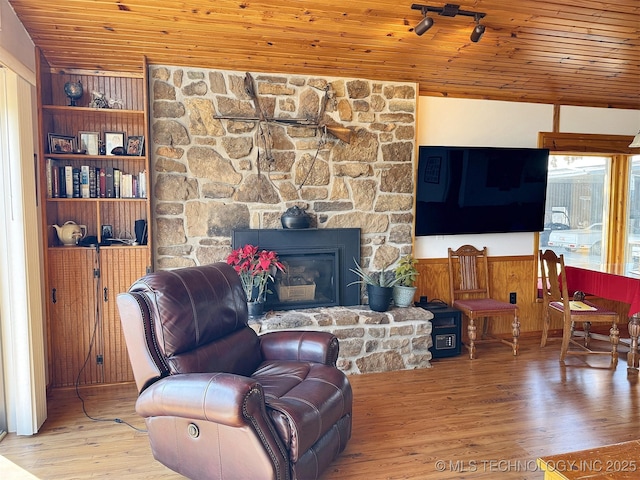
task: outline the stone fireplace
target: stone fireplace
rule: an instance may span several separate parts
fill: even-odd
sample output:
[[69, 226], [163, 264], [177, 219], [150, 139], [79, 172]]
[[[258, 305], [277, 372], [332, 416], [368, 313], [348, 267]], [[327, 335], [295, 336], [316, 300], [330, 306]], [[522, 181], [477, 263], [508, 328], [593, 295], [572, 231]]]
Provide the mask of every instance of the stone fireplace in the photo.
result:
[[[223, 261], [231, 250], [234, 229], [279, 229], [281, 214], [293, 205], [304, 207], [313, 218], [312, 227], [319, 229], [359, 228], [361, 233], [359, 260], [362, 266], [375, 270], [390, 266], [403, 254], [411, 253], [412, 237], [417, 87], [412, 83], [282, 74], [253, 74], [262, 109], [269, 118], [318, 118], [325, 89], [331, 94], [322, 120], [339, 125], [352, 131], [352, 140], [347, 143], [317, 128], [255, 121], [255, 106], [244, 87], [245, 72], [239, 72], [167, 66], [150, 66], [151, 136], [149, 143], [153, 173], [153, 227], [155, 269], [167, 269]], [[263, 142], [267, 130], [268, 150]]]
[[[149, 143], [153, 183], [152, 196], [155, 269], [168, 269], [223, 261], [231, 251], [234, 231], [244, 230], [267, 231], [282, 229], [280, 216], [293, 205], [303, 208], [313, 217], [310, 231], [327, 234], [334, 229], [360, 229], [359, 251], [352, 255], [365, 268], [376, 271], [392, 267], [401, 255], [412, 253], [413, 199], [415, 173], [417, 84], [411, 83], [281, 74], [252, 74], [262, 110], [267, 118], [309, 118], [310, 126], [258, 121], [255, 103], [245, 90], [245, 72], [166, 66], [150, 66], [151, 115]], [[349, 374], [430, 366], [431, 314], [419, 308], [397, 309], [384, 313], [371, 312], [366, 306], [315, 306], [311, 308], [269, 311], [258, 327], [262, 331], [294, 328], [332, 331], [340, 340], [339, 367]], [[325, 124], [338, 125], [352, 132], [348, 143], [311, 125], [319, 117], [325, 90], [329, 93], [322, 119]], [[318, 253], [318, 270], [323, 269], [333, 254], [330, 248]], [[318, 283], [328, 304], [342, 297], [341, 291], [330, 291]], [[311, 266], [298, 263], [302, 259], [289, 257], [297, 274]], [[284, 293], [308, 298], [311, 294], [303, 288]]]
[[346, 229], [238, 229], [233, 231], [232, 249], [238, 248], [248, 244], [257, 245], [261, 249], [276, 251], [280, 260], [285, 266], [285, 273], [277, 272], [273, 283], [269, 287], [270, 292], [266, 299], [265, 310], [288, 310], [321, 307], [361, 305], [360, 288], [358, 284], [350, 285], [358, 279], [350, 269], [354, 267], [353, 259], [360, 256], [360, 229]]

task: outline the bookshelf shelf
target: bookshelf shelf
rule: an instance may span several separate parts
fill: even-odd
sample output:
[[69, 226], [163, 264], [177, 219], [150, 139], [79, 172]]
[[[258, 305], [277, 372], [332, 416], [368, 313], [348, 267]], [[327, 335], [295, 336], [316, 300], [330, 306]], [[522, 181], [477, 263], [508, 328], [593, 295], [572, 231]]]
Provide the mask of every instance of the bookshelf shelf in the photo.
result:
[[130, 116], [134, 117], [139, 116], [144, 116], [144, 110], [135, 110], [114, 108], [112, 109], [106, 108], [76, 107], [56, 105], [42, 105], [43, 112], [58, 115], [68, 115], [70, 116], [85, 115], [120, 116]]
[[60, 160], [78, 161], [78, 162], [90, 160], [103, 161], [114, 161], [137, 162], [146, 162], [146, 158], [141, 156], [136, 156], [130, 155], [126, 156], [108, 155], [99, 155], [77, 154], [65, 154], [53, 153], [55, 154], [46, 153], [45, 157]]
[[[146, 59], [141, 58], [141, 74], [77, 71], [51, 67], [40, 51], [36, 49], [39, 144], [38, 160], [41, 204], [43, 208], [43, 255], [46, 269], [49, 388], [79, 385], [131, 382], [133, 378], [115, 302], [117, 294], [127, 290], [132, 283], [152, 269], [152, 236], [149, 229], [150, 205], [149, 157], [146, 146], [149, 136], [148, 113], [148, 71]], [[78, 146], [81, 135], [92, 153], [97, 152], [100, 142], [106, 145], [127, 147], [129, 137], [143, 137], [141, 155], [103, 155], [72, 153]], [[62, 246], [52, 225], [64, 225], [68, 220], [85, 227], [90, 246]], [[64, 90], [65, 82], [81, 82], [85, 94], [77, 101], [79, 106], [69, 106]], [[122, 108], [94, 108], [88, 106], [94, 91], [103, 93], [105, 98], [122, 102]], [[140, 245], [122, 244], [108, 245], [108, 238], [139, 240]], [[123, 144], [106, 142], [106, 133], [121, 133]], [[58, 146], [69, 153], [50, 153], [50, 133]], [[111, 171], [115, 180], [109, 189], [106, 178]], [[116, 192], [116, 175], [122, 180]], [[100, 181], [102, 172], [105, 178], [104, 189]], [[67, 185], [72, 196], [67, 198]], [[87, 339], [97, 339], [90, 345]], [[109, 135], [119, 140], [119, 135]]]

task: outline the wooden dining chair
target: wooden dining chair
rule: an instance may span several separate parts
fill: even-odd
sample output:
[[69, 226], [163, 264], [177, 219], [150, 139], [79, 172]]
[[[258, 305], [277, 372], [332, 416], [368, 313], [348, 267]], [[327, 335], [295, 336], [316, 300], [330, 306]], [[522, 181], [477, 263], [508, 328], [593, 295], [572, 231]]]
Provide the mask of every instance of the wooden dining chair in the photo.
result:
[[[520, 332], [520, 324], [518, 318], [518, 309], [517, 305], [491, 298], [488, 266], [487, 247], [480, 250], [470, 245], [464, 245], [456, 250], [448, 249], [450, 296], [453, 307], [461, 311], [468, 319], [468, 347], [470, 359], [475, 359], [477, 334], [476, 329], [476, 320], [483, 319], [483, 331], [482, 338], [496, 340], [511, 346], [514, 357], [518, 352], [518, 339]], [[488, 318], [505, 316], [512, 318], [512, 341], [494, 336], [489, 333]]]
[[[569, 296], [563, 255], [558, 255], [552, 250], [539, 251], [543, 290], [542, 292], [544, 304], [544, 322], [541, 343], [541, 347], [546, 346], [551, 318], [555, 316], [563, 319], [563, 331], [560, 361], [564, 361], [567, 355], [611, 355], [611, 366], [616, 367], [618, 359], [617, 349], [619, 340], [618, 316], [616, 312], [607, 310], [591, 302], [584, 300], [584, 293], [577, 291], [572, 300]], [[600, 351], [592, 350], [590, 346], [591, 335], [590, 330], [592, 323], [611, 324], [610, 332], [611, 351]], [[576, 323], [582, 324], [583, 331], [576, 331]], [[582, 336], [584, 341], [579, 342], [574, 338]], [[569, 349], [574, 345], [577, 349]]]

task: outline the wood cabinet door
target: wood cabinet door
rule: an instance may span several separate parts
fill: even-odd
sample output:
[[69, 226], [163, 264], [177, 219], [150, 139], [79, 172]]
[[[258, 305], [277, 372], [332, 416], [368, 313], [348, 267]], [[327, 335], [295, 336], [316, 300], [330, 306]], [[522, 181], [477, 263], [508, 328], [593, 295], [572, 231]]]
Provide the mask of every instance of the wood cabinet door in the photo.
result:
[[48, 252], [49, 285], [48, 300], [49, 362], [50, 384], [53, 387], [75, 386], [76, 380], [80, 384], [102, 383], [103, 379], [103, 367], [96, 362], [96, 356], [100, 354], [100, 316], [95, 299], [100, 279], [94, 275], [95, 250], [70, 247], [50, 248]]
[[150, 253], [147, 247], [122, 247], [120, 248], [105, 248], [100, 250], [101, 276], [100, 299], [103, 320], [102, 329], [102, 336], [104, 340], [104, 383], [126, 382], [134, 380], [122, 330], [120, 317], [117, 309], [116, 300], [118, 293], [126, 292], [133, 283], [145, 274], [150, 264]]

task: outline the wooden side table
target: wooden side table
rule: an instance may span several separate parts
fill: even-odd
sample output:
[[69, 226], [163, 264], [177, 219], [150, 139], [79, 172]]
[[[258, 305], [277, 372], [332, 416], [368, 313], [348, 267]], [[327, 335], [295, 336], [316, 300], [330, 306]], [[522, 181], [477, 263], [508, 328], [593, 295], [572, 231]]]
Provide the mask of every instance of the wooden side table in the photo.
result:
[[538, 458], [537, 465], [544, 473], [544, 480], [630, 480], [640, 478], [640, 440], [625, 442], [579, 451]]

